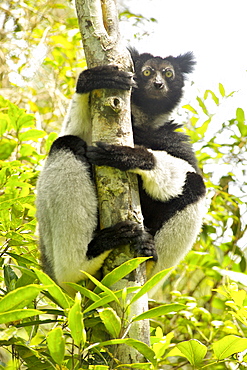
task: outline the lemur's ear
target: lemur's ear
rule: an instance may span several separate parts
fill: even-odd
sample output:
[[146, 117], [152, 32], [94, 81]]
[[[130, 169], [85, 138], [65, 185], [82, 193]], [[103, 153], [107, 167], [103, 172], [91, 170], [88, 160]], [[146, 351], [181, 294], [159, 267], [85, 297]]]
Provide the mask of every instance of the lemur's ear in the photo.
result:
[[193, 72], [196, 61], [193, 52], [188, 52], [184, 54], [181, 54], [175, 58], [180, 68], [182, 73], [186, 73], [187, 74]]

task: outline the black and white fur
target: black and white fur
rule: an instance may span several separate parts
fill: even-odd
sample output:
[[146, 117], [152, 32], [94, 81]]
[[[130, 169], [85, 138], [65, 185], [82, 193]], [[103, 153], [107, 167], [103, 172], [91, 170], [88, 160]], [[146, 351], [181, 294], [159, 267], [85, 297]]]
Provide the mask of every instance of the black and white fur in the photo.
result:
[[[65, 282], [77, 282], [83, 278], [82, 270], [94, 274], [99, 270], [105, 258], [113, 248], [126, 244], [131, 243], [139, 255], [152, 256], [156, 264], [151, 274], [177, 264], [191, 248], [200, 230], [204, 213], [205, 187], [197, 166], [195, 157], [187, 136], [177, 130], [179, 126], [168, 120], [168, 116], [181, 100], [185, 75], [191, 72], [195, 63], [191, 52], [177, 57], [159, 58], [147, 53], [140, 54], [135, 50], [131, 50], [135, 71], [134, 82], [131, 74], [124, 72], [113, 66], [105, 66], [88, 69], [80, 74], [75, 94], [61, 136], [53, 144], [44, 168], [39, 177], [37, 193], [37, 216], [39, 224], [41, 254], [44, 270], [60, 285], [67, 289]], [[136, 223], [130, 221], [122, 222], [109, 228], [100, 231], [98, 224], [98, 206], [91, 168], [91, 164], [116, 167], [121, 170], [135, 172], [138, 176], [141, 204], [144, 219], [145, 231]], [[132, 98], [132, 122], [135, 148], [99, 143], [95, 147], [90, 146], [90, 92], [95, 89], [107, 88], [130, 89], [133, 85]]]

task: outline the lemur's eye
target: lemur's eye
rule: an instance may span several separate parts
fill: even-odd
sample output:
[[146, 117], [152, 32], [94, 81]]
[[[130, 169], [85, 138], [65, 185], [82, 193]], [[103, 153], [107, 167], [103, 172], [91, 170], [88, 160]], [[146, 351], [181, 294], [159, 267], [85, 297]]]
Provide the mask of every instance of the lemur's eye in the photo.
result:
[[143, 75], [147, 77], [151, 75], [151, 70], [150, 69], [146, 69], [143, 71]]
[[173, 71], [169, 69], [165, 70], [165, 77], [170, 78], [174, 77], [173, 76]]

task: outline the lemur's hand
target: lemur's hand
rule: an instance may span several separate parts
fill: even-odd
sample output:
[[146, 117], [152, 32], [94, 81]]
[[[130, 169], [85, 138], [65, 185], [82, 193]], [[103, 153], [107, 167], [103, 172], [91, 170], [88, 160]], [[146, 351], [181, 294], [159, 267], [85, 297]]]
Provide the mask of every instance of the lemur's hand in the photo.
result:
[[133, 148], [128, 146], [113, 145], [101, 142], [96, 143], [97, 146], [88, 146], [86, 156], [91, 164], [102, 166], [108, 166], [117, 168], [123, 171], [139, 168], [139, 169], [150, 170], [154, 167], [155, 163], [153, 154], [149, 152], [146, 148], [142, 147], [137, 147]]
[[135, 85], [133, 77], [133, 73], [119, 70], [117, 66], [111, 65], [107, 65], [103, 66], [99, 66], [89, 69], [85, 70], [80, 73], [77, 83], [76, 90], [77, 93], [87, 93], [97, 89], [115, 89], [128, 90]]

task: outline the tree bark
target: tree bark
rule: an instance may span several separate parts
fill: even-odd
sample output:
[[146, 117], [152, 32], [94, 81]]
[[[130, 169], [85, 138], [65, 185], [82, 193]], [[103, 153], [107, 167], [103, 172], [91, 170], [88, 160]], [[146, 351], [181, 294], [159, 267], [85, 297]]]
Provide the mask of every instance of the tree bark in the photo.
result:
[[[76, 7], [81, 34], [88, 67], [107, 64], [113, 64], [126, 71], [132, 71], [132, 61], [126, 48], [122, 45], [118, 25], [118, 14], [115, 0], [76, 0]], [[115, 224], [120, 221], [131, 220], [142, 224], [142, 217], [138, 189], [137, 179], [135, 175], [112, 168], [95, 166], [95, 174], [99, 205], [100, 227], [104, 228]], [[131, 122], [130, 91], [116, 90], [96, 90], [91, 93], [92, 142], [102, 141], [115, 144], [133, 146], [133, 139]], [[129, 259], [133, 257], [133, 251], [127, 246], [113, 251], [105, 262], [103, 270], [105, 274]], [[145, 281], [146, 272], [144, 264], [132, 274], [121, 281], [114, 289], [132, 286], [141, 286]], [[128, 333], [129, 337], [140, 340], [149, 345], [149, 321], [141, 321], [133, 325]], [[143, 358], [136, 350], [120, 346], [118, 350], [117, 357], [122, 363], [144, 362]], [[148, 300], [145, 296], [131, 306], [130, 318], [148, 310]]]

